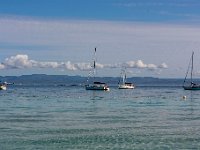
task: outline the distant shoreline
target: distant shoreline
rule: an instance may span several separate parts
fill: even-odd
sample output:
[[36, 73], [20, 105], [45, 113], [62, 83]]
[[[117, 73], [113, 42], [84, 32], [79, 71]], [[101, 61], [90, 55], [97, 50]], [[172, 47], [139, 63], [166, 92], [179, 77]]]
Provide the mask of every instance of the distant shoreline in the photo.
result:
[[[2, 81], [6, 81], [11, 83], [20, 84], [36, 84], [59, 85], [79, 85], [77, 84], [84, 85], [86, 82], [88, 77], [79, 76], [59, 75], [55, 75], [37, 74], [33, 74], [31, 75], [11, 76], [0, 76], [0, 80]], [[178, 86], [182, 86], [183, 80], [185, 79], [181, 78], [166, 78], [148, 77], [131, 77], [127, 79], [128, 81], [140, 86], [144, 86], [142, 85], [149, 86], [147, 85], [154, 86], [162, 86], [169, 85]], [[112, 85], [117, 85], [118, 81], [119, 81], [119, 77], [96, 77], [98, 81], [106, 82], [107, 84]], [[200, 82], [200, 79], [196, 79], [199, 80]]]

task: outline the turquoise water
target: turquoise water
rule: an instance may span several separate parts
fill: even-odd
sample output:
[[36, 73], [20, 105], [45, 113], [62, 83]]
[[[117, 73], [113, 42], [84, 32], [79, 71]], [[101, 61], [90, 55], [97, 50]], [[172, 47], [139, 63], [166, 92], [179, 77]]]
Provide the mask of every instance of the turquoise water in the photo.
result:
[[[90, 150], [98, 150], [111, 149], [115, 150], [144, 149], [200, 149], [200, 91], [185, 91], [180, 87], [138, 87], [133, 90], [119, 90], [115, 87], [111, 87], [111, 91], [107, 92], [99, 91], [87, 91], [82, 87], [73, 86], [71, 87], [48, 87], [42, 86], [32, 87], [8, 87], [8, 91], [0, 91], [0, 150], [20, 149], [33, 150], [38, 149], [57, 150], [61, 149]], [[188, 96], [183, 100], [182, 96]]]

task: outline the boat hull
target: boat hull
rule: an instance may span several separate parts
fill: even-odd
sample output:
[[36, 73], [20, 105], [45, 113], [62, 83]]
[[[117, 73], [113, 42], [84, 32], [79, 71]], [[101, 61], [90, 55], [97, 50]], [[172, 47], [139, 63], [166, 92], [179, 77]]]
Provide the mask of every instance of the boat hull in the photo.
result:
[[135, 88], [133, 84], [120, 84], [118, 88], [121, 89], [134, 89]]
[[8, 88], [4, 85], [1, 85], [0, 88], [0, 90], [6, 90]]
[[105, 91], [109, 91], [109, 88], [105, 86], [101, 86], [91, 85], [87, 85], [85, 86], [86, 90], [98, 90]]
[[132, 85], [119, 85], [119, 87], [117, 88], [122, 89], [132, 89], [136, 88]]
[[196, 87], [188, 86], [183, 86], [184, 90], [200, 90], [200, 86], [194, 86]]

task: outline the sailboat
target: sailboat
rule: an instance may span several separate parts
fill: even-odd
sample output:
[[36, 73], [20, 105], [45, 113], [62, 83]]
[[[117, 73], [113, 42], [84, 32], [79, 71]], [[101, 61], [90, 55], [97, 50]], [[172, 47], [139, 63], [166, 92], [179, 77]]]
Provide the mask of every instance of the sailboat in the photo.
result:
[[122, 69], [121, 77], [119, 81], [119, 84], [118, 88], [121, 89], [134, 89], [135, 87], [136, 86], [132, 83], [128, 82], [125, 81], [127, 80], [126, 77], [126, 69]]
[[7, 88], [7, 83], [6, 82], [2, 82], [1, 84], [0, 82], [0, 90], [6, 90]]
[[[185, 78], [183, 84], [183, 88], [186, 90], [200, 90], [200, 84], [194, 83], [193, 78], [193, 64], [194, 52], [192, 52], [192, 54], [188, 68]], [[188, 75], [190, 69], [190, 81], [189, 85], [185, 85], [187, 80], [187, 77]], [[191, 69], [190, 67], [191, 64]]]
[[95, 47], [94, 54], [94, 58], [92, 67], [93, 73], [93, 83], [89, 84], [89, 82], [89, 76], [87, 81], [88, 83], [88, 84], [85, 85], [86, 90], [98, 90], [109, 91], [109, 88], [106, 83], [98, 82], [100, 81], [95, 81], [96, 69], [96, 49]]

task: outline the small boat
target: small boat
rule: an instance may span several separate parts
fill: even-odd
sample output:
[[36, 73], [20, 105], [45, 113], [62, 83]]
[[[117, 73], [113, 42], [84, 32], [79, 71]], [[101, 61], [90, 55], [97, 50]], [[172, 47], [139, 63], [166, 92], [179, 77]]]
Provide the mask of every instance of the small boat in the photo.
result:
[[[88, 78], [86, 86], [85, 84], [85, 89], [88, 90], [98, 90], [109, 91], [109, 88], [106, 83], [98, 82], [100, 81], [95, 81], [96, 69], [96, 47], [94, 53], [94, 58], [92, 68], [93, 72], [91, 73], [93, 74], [92, 77], [93, 75], [92, 79], [89, 77]], [[93, 81], [93, 83], [89, 83], [90, 80], [94, 80]]]
[[0, 84], [0, 90], [6, 90], [7, 88], [7, 83], [5, 82], [1, 83]]
[[[186, 90], [200, 90], [200, 84], [194, 82], [193, 79], [193, 67], [194, 63], [193, 65], [194, 52], [192, 52], [192, 54], [189, 64], [187, 72], [183, 83], [183, 88]], [[187, 78], [189, 71], [190, 69], [190, 80], [189, 84], [186, 85]]]
[[100, 82], [93, 82], [93, 84], [89, 84], [85, 86], [86, 88], [86, 90], [103, 90], [108, 91], [109, 90], [108, 86], [104, 83]]
[[122, 69], [121, 78], [120, 79], [118, 88], [121, 89], [134, 89], [135, 87], [136, 86], [132, 83], [128, 82], [125, 81], [127, 80], [126, 75], [126, 69]]

